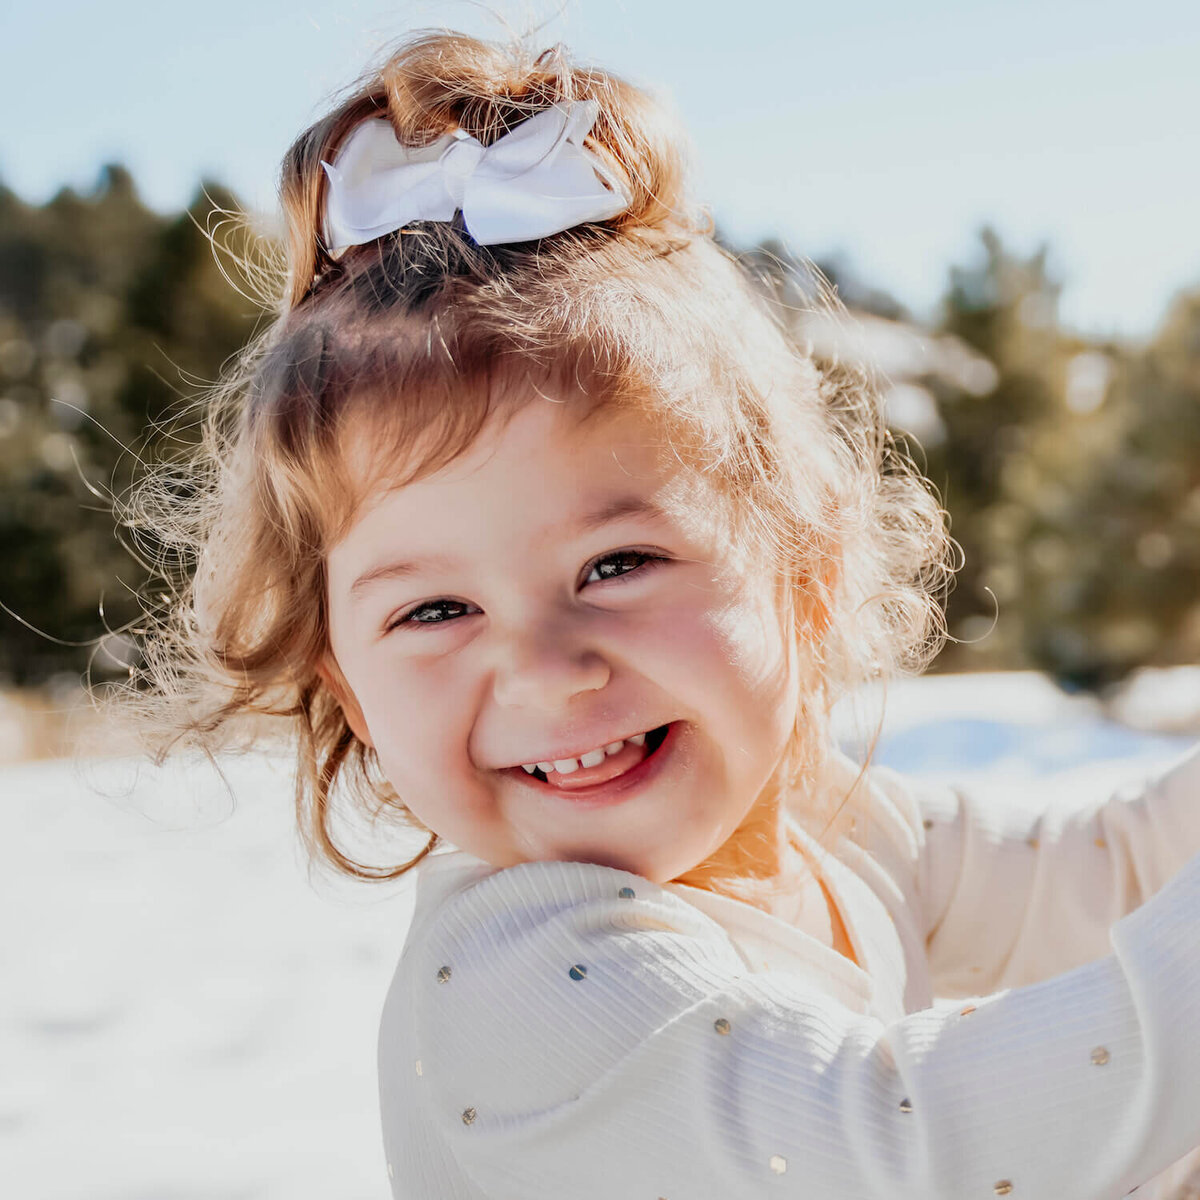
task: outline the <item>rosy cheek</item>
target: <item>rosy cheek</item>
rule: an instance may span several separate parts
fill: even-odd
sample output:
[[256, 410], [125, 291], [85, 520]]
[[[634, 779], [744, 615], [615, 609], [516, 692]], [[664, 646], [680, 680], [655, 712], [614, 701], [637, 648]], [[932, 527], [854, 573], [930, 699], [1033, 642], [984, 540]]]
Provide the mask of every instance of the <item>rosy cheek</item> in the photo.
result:
[[657, 635], [680, 650], [694, 654], [715, 669], [731, 669], [758, 680], [767, 664], [773, 663], [777, 655], [778, 642], [758, 607], [752, 602], [736, 598], [719, 605], [701, 604], [677, 609], [662, 620]]

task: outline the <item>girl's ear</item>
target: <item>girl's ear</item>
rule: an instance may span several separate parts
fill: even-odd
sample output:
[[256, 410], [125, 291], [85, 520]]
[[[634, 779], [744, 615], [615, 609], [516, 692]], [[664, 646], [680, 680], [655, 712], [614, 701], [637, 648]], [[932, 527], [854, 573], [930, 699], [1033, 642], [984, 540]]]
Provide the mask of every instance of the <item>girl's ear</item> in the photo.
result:
[[335, 659], [330, 654], [318, 662], [316, 669], [319, 676], [338, 702], [347, 722], [355, 736], [367, 747], [373, 748], [373, 743], [361, 708]]

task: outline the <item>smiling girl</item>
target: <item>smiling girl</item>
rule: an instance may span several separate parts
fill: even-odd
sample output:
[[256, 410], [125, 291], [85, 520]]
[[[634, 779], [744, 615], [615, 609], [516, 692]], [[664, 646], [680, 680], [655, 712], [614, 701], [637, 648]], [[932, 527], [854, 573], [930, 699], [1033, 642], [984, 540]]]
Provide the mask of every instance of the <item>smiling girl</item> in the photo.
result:
[[[396, 1197], [722, 1200], [754, 1196], [1112, 1200], [1200, 1144], [1200, 858], [1197, 757], [1144, 788], [1083, 809], [1039, 809], [907, 786], [888, 771], [859, 769], [832, 745], [829, 706], [854, 685], [921, 665], [936, 649], [950, 545], [936, 499], [890, 440], [869, 378], [801, 353], [683, 192], [681, 137], [650, 96], [601, 71], [445, 33], [414, 37], [292, 146], [283, 168], [291, 273], [282, 314], [215, 407], [189, 492], [174, 466], [146, 487], [196, 565], [175, 622], [147, 652], [162, 694], [182, 703], [181, 729], [211, 746], [243, 712], [274, 713], [298, 733], [300, 824], [315, 855], [364, 878], [417, 873], [416, 911], [382, 1018], [379, 1064], [385, 1147]], [[382, 810], [427, 836], [422, 852], [400, 865], [361, 863], [336, 836], [339, 801]]]
[[500, 867], [544, 859], [586, 858], [661, 879], [672, 879], [716, 852], [733, 835], [768, 783], [769, 769], [782, 755], [795, 702], [786, 670], [786, 637], [765, 581], [717, 568], [723, 555], [715, 533], [688, 511], [689, 501], [645, 420], [636, 414], [598, 413], [582, 424], [588, 397], [564, 391], [562, 400], [533, 397], [446, 469], [376, 499], [329, 554], [329, 680], [360, 742], [375, 749], [381, 770], [422, 823], [459, 847]]

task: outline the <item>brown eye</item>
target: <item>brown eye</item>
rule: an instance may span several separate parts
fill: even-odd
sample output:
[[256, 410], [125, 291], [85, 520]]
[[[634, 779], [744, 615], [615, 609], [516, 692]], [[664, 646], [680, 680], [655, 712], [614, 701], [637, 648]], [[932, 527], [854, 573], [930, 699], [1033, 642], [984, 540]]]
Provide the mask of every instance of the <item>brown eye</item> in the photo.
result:
[[661, 556], [637, 550], [622, 550], [605, 555], [593, 561], [584, 582], [586, 584], [607, 580], [649, 569], [653, 566], [668, 561]]
[[430, 602], [423, 603], [390, 623], [386, 628], [390, 630], [402, 625], [433, 625], [447, 623], [463, 615], [467, 615], [472, 606], [462, 602], [445, 599], [440, 599]]

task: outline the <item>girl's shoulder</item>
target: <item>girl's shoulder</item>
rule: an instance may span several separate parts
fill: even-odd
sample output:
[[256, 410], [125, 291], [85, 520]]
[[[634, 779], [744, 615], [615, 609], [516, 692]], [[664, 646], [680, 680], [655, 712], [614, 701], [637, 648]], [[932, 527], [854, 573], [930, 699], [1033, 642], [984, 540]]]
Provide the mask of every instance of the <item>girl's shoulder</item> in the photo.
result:
[[[745, 976], [785, 970], [852, 1012], [866, 1013], [871, 1007], [872, 990], [867, 970], [800, 928], [733, 897], [674, 882], [657, 883], [618, 868], [588, 862], [543, 860], [498, 869], [460, 850], [448, 850], [421, 863], [416, 904], [399, 974], [423, 978], [446, 967], [446, 978], [462, 969], [476, 971], [485, 963], [551, 955], [567, 966], [580, 963], [580, 980], [607, 957], [620, 975], [634, 969], [667, 970], [679, 959], [702, 971], [717, 964]], [[453, 945], [457, 963], [445, 957]]]
[[490, 875], [495, 874], [500, 868], [444, 842], [415, 867], [415, 895], [410, 932], [424, 923], [454, 897]]
[[[805, 807], [802, 800], [789, 810], [793, 835], [798, 835], [818, 875], [829, 877], [828, 855], [861, 875], [865, 867], [886, 873], [899, 893], [909, 895], [919, 884], [918, 878], [933, 813], [950, 819], [959, 802], [952, 788], [920, 784], [886, 767], [865, 768], [840, 753], [828, 762], [821, 783], [826, 805]], [[657, 894], [669, 890], [690, 903], [696, 899], [697, 889], [649, 884], [644, 879], [608, 868], [585, 863], [526, 863], [501, 869], [447, 843], [424, 859], [416, 869], [416, 892], [411, 929], [416, 931], [457, 898], [490, 878], [486, 891], [502, 901], [502, 893], [521, 896], [524, 901], [540, 896], [552, 907], [563, 890], [584, 894], [643, 895], [648, 885]], [[721, 912], [720, 925], [728, 925], [726, 909], [748, 907], [729, 900]]]

